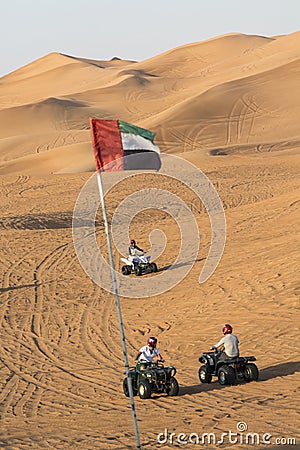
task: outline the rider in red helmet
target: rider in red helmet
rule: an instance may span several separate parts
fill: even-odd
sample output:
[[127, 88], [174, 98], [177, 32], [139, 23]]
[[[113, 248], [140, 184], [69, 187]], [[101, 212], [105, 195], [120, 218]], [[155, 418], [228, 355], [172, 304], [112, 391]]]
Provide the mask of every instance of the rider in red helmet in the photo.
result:
[[157, 342], [157, 338], [152, 336], [150, 337], [149, 337], [147, 341], [147, 345], [143, 346], [139, 351], [137, 356], [136, 359], [139, 363], [143, 363], [140, 365], [140, 369], [144, 369], [148, 365], [147, 364], [152, 362], [154, 357], [160, 358], [161, 362], [163, 359], [157, 347], [156, 348]]
[[219, 354], [218, 358], [220, 359], [224, 359], [238, 357], [239, 355], [239, 345], [238, 347], [239, 342], [238, 337], [233, 334], [232, 333], [233, 329], [231, 325], [227, 323], [223, 326], [222, 331], [224, 335], [220, 340], [218, 343], [211, 347], [211, 350], [215, 350], [221, 353]]
[[233, 329], [231, 325], [229, 324], [225, 324], [223, 327], [222, 331], [224, 335], [228, 334], [232, 334]]
[[131, 238], [130, 243], [128, 250], [129, 256], [128, 258], [131, 262], [137, 254], [137, 251], [144, 252], [144, 250], [138, 247], [135, 240]]

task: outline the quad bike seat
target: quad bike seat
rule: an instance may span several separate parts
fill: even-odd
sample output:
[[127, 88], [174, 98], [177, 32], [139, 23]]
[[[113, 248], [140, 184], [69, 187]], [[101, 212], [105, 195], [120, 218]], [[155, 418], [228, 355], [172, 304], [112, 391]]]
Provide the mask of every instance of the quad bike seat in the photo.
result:
[[254, 361], [257, 359], [253, 356], [245, 357], [238, 356], [240, 357], [228, 357], [222, 361], [228, 364], [233, 364], [231, 363], [240, 364], [244, 364], [248, 362], [249, 361]]

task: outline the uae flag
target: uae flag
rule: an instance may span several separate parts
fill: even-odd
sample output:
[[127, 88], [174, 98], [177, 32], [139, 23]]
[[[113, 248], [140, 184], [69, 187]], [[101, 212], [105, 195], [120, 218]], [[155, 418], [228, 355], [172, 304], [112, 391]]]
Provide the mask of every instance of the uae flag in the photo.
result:
[[160, 154], [160, 150], [154, 143], [155, 133], [134, 125], [118, 120], [90, 119], [90, 125], [96, 165], [96, 170], [107, 171], [138, 170], [159, 170], [161, 166]]

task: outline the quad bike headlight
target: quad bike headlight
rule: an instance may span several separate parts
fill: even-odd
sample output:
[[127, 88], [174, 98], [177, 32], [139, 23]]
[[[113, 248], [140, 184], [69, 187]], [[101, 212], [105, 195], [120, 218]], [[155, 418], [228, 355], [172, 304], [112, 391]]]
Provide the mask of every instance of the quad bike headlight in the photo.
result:
[[176, 371], [175, 367], [172, 367], [170, 371], [170, 376], [173, 377], [175, 376], [176, 372]]

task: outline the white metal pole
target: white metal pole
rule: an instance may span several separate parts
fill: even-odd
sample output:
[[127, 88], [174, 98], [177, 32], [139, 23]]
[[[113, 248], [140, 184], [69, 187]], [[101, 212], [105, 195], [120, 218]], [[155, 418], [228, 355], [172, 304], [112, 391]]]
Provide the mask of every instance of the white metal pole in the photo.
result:
[[121, 310], [120, 301], [117, 282], [115, 272], [115, 268], [112, 250], [110, 234], [108, 221], [107, 217], [105, 201], [104, 196], [102, 179], [100, 169], [97, 172], [97, 178], [100, 198], [102, 207], [103, 217], [105, 229], [107, 240], [108, 249], [112, 280], [113, 287], [118, 316], [119, 326], [120, 333], [124, 359], [127, 379], [130, 401], [135, 434], [136, 440], [136, 445], [137, 449], [141, 449], [138, 427], [135, 407], [134, 402], [134, 398], [132, 384], [132, 380], [129, 374], [129, 366], [126, 345], [124, 329]]

